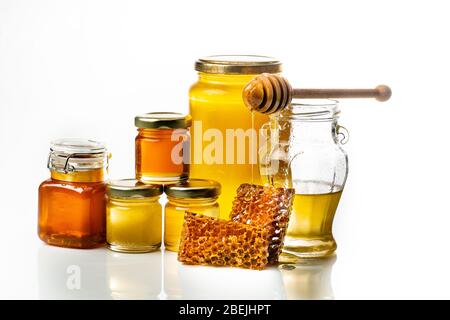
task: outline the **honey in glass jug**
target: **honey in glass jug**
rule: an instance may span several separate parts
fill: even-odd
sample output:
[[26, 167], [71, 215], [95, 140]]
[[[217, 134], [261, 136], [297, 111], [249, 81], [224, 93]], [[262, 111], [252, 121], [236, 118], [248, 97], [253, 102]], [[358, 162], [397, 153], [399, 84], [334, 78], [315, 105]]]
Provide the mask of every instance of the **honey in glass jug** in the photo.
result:
[[323, 257], [331, 255], [336, 249], [336, 243], [332, 233], [332, 224], [348, 174], [348, 157], [341, 145], [347, 141], [348, 133], [344, 127], [338, 125], [337, 121], [340, 113], [336, 101], [330, 100], [296, 100], [279, 113], [271, 115], [271, 120], [267, 125], [267, 142], [264, 148], [260, 149], [260, 169], [264, 182], [277, 186], [295, 188], [295, 198], [283, 250], [284, 255], [279, 260], [283, 262], [291, 262], [299, 258]]
[[198, 81], [190, 88], [190, 113], [192, 117], [191, 138], [191, 169], [190, 174], [191, 178], [214, 179], [222, 185], [222, 193], [218, 201], [220, 206], [220, 217], [228, 220], [233, 199], [240, 184], [245, 183], [261, 183], [257, 162], [257, 149], [259, 130], [262, 124], [268, 121], [268, 116], [257, 112], [251, 113], [244, 104], [242, 97], [242, 91], [245, 85], [256, 75], [263, 73], [277, 74], [281, 72], [281, 63], [273, 58], [261, 56], [246, 56], [226, 55], [222, 56], [211, 56], [197, 60], [195, 67], [199, 76]]

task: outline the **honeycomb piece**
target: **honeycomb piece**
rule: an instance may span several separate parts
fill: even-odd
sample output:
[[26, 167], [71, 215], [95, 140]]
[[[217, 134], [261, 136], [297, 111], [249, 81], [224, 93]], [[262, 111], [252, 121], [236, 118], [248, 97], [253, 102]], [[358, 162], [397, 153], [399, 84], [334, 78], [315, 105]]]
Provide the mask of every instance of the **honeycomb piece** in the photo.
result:
[[207, 216], [186, 212], [185, 214], [178, 256], [178, 261], [188, 264], [241, 267], [261, 270], [268, 264], [268, 230], [254, 226], [225, 220], [221, 220]]
[[295, 189], [279, 188], [268, 186], [264, 186], [249, 184], [243, 184], [238, 188], [236, 197], [234, 201], [230, 218], [233, 221], [264, 228], [269, 234], [269, 249], [268, 263], [276, 263], [281, 252], [285, 235], [288, 225], [291, 210], [295, 193]]

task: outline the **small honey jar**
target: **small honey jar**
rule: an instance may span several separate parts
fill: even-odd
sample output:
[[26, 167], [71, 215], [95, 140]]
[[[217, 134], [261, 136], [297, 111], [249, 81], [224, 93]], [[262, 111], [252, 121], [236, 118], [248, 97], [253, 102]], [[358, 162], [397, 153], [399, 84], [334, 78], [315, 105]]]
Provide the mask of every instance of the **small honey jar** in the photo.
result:
[[104, 145], [96, 141], [77, 139], [61, 139], [52, 142], [48, 159], [48, 168], [51, 174], [51, 178], [42, 182], [39, 188], [38, 223], [38, 234], [41, 240], [51, 245], [75, 248], [92, 248], [104, 245], [106, 232], [105, 227], [105, 209], [106, 205], [105, 188], [105, 178], [108, 165], [108, 154]]
[[191, 117], [179, 113], [167, 112], [157, 112], [140, 115], [135, 117], [135, 124], [138, 129], [138, 134], [135, 140], [135, 159], [136, 179], [144, 183], [153, 184], [170, 184], [187, 180], [189, 173], [189, 128], [191, 125]]
[[159, 198], [163, 191], [162, 185], [147, 185], [133, 179], [124, 179], [108, 182], [107, 187], [108, 202], [107, 207], [107, 243], [109, 248], [114, 251], [130, 253], [138, 253], [151, 252], [159, 249], [161, 244], [162, 236], [162, 208], [159, 202]]
[[191, 179], [184, 183], [171, 185], [164, 187], [168, 200], [165, 207], [164, 242], [166, 250], [178, 252], [178, 250], [184, 218], [185, 211], [201, 214], [219, 219], [220, 212], [217, 200], [221, 191], [221, 185], [217, 182], [212, 180], [196, 179]]

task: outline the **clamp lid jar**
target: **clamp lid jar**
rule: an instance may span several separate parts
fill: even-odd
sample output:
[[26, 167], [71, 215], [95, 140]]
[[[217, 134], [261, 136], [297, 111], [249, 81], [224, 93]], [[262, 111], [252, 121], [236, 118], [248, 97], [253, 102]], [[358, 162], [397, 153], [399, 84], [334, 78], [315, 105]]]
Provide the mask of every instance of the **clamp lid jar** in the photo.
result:
[[77, 139], [59, 139], [51, 142], [47, 166], [50, 171], [54, 179], [66, 181], [79, 181], [88, 182], [103, 181], [105, 172], [108, 167], [108, 154], [104, 144], [93, 140]]
[[106, 234], [105, 212], [106, 208], [105, 185], [106, 172], [108, 167], [108, 154], [104, 145], [98, 141], [79, 139], [61, 139], [51, 142], [47, 165], [52, 177], [40, 184], [39, 191], [38, 229], [39, 238], [48, 244], [65, 247], [80, 248], [92, 248], [104, 245]]

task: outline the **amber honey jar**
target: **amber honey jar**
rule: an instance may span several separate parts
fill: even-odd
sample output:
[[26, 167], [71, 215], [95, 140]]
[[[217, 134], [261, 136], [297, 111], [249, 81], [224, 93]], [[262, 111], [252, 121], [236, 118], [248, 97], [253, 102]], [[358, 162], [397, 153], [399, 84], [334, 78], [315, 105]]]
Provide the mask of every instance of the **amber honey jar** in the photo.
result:
[[168, 199], [165, 208], [164, 240], [165, 248], [168, 250], [177, 252], [179, 247], [180, 238], [184, 220], [184, 215], [186, 211], [211, 217], [218, 218], [220, 214], [219, 205], [217, 201], [221, 191], [221, 187], [219, 183], [213, 180], [197, 179], [191, 179], [186, 182], [179, 184], [170, 185], [165, 187], [165, 192]]
[[208, 179], [213, 178], [222, 184], [222, 192], [219, 202], [221, 209], [221, 219], [227, 219], [237, 189], [241, 183], [251, 183], [260, 184], [261, 180], [257, 162], [259, 130], [264, 123], [268, 121], [268, 117], [257, 112], [251, 113], [243, 102], [242, 91], [246, 84], [257, 75], [263, 73], [272, 73], [277, 74], [281, 72], [281, 62], [271, 57], [247, 55], [222, 55], [202, 58], [196, 61], [195, 69], [198, 73], [198, 81], [191, 86], [189, 94], [190, 102], [190, 112], [193, 122], [191, 130], [191, 166], [190, 177]]
[[105, 214], [106, 203], [105, 190], [105, 181], [108, 164], [108, 155], [105, 146], [101, 143], [95, 141], [78, 139], [61, 139], [52, 142], [48, 159], [48, 166], [51, 175], [50, 179], [43, 181], [39, 187], [38, 234], [41, 240], [51, 245], [75, 248], [92, 248], [104, 245], [106, 233]]
[[162, 237], [162, 208], [159, 202], [159, 198], [163, 191], [162, 185], [147, 185], [133, 179], [124, 179], [108, 182], [107, 187], [108, 204], [107, 205], [107, 243], [109, 248], [114, 251], [130, 253], [139, 253], [155, 251], [160, 248]]
[[138, 134], [135, 140], [135, 163], [136, 179], [144, 183], [153, 184], [168, 184], [175, 183], [186, 180], [189, 174], [189, 128], [191, 124], [191, 116], [170, 112], [155, 112], [141, 115], [135, 117], [135, 124], [138, 129]]

